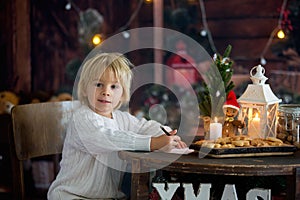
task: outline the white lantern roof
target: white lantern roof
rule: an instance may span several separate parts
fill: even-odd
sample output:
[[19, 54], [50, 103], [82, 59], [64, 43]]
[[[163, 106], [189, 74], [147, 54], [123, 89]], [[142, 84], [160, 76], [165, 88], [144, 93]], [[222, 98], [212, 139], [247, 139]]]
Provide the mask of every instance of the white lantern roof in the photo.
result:
[[[273, 92], [272, 91], [269, 84], [265, 84], [265, 82], [268, 78], [264, 76], [265, 70], [261, 65], [260, 65], [253, 67], [250, 72], [250, 79], [252, 80], [253, 84], [248, 85], [246, 90], [237, 101], [240, 103], [262, 104], [266, 105], [278, 103], [282, 101], [281, 99], [277, 98]], [[256, 73], [257, 74], [253, 75], [253, 70], [256, 69]]]

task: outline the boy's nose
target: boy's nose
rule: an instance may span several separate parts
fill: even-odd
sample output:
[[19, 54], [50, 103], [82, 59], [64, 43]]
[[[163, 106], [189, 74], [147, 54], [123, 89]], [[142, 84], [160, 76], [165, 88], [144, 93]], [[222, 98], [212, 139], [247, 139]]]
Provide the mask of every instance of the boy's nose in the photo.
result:
[[109, 88], [104, 88], [102, 92], [102, 95], [105, 96], [110, 96], [110, 93]]
[[102, 92], [102, 95], [105, 96], [110, 96], [110, 94], [106, 92]]

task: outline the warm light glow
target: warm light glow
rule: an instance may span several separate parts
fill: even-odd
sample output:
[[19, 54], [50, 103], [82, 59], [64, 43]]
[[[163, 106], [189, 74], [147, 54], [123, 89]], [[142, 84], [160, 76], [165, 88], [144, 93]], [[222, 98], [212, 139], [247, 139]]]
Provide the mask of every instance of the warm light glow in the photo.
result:
[[281, 28], [277, 33], [277, 37], [280, 39], [284, 39], [285, 38], [285, 34], [283, 30]]
[[102, 42], [102, 38], [100, 34], [95, 34], [97, 35], [94, 35], [92, 39], [92, 43], [96, 46], [100, 44]]
[[145, 3], [150, 4], [154, 1], [152, 0], [144, 0]]
[[218, 121], [217, 117], [215, 117], [214, 120], [215, 123], [219, 122]]
[[256, 119], [256, 120], [260, 119], [258, 113], [255, 113], [255, 117], [252, 119]]

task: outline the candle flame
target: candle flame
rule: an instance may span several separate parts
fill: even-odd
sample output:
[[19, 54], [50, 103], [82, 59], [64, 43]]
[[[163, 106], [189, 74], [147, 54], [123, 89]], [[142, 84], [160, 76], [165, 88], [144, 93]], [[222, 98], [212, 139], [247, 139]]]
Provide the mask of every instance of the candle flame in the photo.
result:
[[214, 120], [215, 123], [219, 122], [218, 121], [217, 117], [215, 117]]

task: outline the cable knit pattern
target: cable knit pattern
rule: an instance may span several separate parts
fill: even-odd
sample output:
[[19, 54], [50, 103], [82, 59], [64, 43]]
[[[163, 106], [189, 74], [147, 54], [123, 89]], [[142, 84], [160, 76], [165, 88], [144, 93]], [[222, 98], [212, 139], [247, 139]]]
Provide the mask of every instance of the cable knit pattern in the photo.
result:
[[151, 120], [148, 121], [144, 119], [140, 120], [126, 112], [118, 111], [113, 112], [113, 119], [107, 118], [97, 114], [87, 107], [83, 105], [73, 115], [73, 117], [69, 124], [62, 153], [62, 159], [60, 163], [61, 168], [59, 173], [54, 181], [51, 185], [48, 192], [48, 200], [86, 199], [122, 198], [125, 195], [119, 189], [122, 173], [119, 169], [125, 169], [125, 162], [118, 158], [118, 150], [135, 150], [150, 151], [150, 144], [151, 136], [157, 136], [162, 134], [159, 123]]

